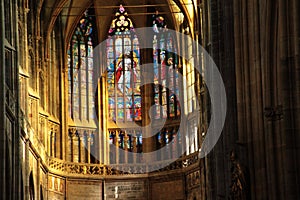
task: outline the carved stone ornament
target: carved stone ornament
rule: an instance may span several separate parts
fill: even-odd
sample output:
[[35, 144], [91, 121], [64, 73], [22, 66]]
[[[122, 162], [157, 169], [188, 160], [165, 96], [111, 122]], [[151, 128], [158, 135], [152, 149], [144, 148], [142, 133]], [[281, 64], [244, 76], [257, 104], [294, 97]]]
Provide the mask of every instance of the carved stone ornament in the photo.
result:
[[242, 165], [238, 159], [235, 152], [233, 151], [232, 150], [230, 157], [232, 163], [231, 172], [231, 176], [230, 195], [230, 200], [248, 200], [249, 198], [248, 193], [249, 185], [247, 179], [248, 181], [248, 179], [245, 167], [243, 166]]

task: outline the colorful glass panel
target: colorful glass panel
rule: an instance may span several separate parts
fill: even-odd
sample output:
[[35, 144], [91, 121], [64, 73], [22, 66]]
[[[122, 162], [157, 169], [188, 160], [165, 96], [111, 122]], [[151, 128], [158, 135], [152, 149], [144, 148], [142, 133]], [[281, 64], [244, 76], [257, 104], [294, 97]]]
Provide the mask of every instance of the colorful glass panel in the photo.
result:
[[[140, 82], [140, 66], [139, 68], [140, 59], [139, 44], [138, 39], [134, 32], [133, 25], [122, 4], [117, 12], [109, 30], [109, 36], [106, 43], [107, 57], [107, 73], [108, 83], [107, 87], [109, 92], [108, 99], [109, 119], [114, 121], [116, 120], [124, 122], [129, 121], [141, 121], [141, 105]], [[117, 115], [117, 119], [114, 119], [115, 115]], [[117, 102], [113, 101], [117, 98]]]
[[174, 42], [174, 37], [168, 30], [165, 23], [164, 18], [156, 13], [156, 15], [153, 15], [153, 26], [154, 36], [152, 41], [153, 43], [153, 71], [154, 77], [153, 77], [155, 85], [154, 86], [154, 99], [155, 108], [154, 119], [169, 118], [178, 117], [180, 114], [179, 95], [179, 78], [177, 66], [177, 61], [176, 48]]
[[93, 83], [94, 79], [93, 74], [93, 42], [92, 37], [93, 33], [93, 23], [94, 19], [88, 15], [88, 9], [82, 18], [79, 22], [72, 37], [68, 52], [68, 61], [69, 71], [68, 75], [69, 87], [68, 86], [69, 94], [69, 107], [70, 117], [74, 119], [87, 120], [94, 119], [94, 102]]

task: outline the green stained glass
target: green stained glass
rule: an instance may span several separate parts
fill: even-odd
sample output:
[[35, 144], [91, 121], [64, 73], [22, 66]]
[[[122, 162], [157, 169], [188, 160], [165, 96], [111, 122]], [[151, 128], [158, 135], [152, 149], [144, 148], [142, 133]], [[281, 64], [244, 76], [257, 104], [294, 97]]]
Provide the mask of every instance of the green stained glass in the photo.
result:
[[[112, 23], [109, 32], [109, 36], [106, 44], [107, 56], [107, 74], [109, 95], [108, 99], [109, 105], [109, 109], [115, 110], [117, 116], [117, 120], [125, 122], [126, 121], [141, 120], [141, 110], [135, 113], [134, 104], [141, 105], [140, 84], [140, 59], [139, 44], [137, 36], [134, 33], [133, 25], [131, 19], [128, 17], [124, 7], [120, 6]], [[111, 102], [117, 104], [113, 106]], [[116, 102], [112, 99], [117, 99], [117, 102]], [[132, 96], [136, 94], [136, 98]], [[115, 119], [111, 118], [109, 119], [113, 120]]]

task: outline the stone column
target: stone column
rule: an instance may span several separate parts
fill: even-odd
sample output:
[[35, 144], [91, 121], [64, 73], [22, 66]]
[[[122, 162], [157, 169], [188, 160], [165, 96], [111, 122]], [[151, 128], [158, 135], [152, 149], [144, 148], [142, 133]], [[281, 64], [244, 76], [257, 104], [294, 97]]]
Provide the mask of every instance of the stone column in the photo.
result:
[[[142, 106], [143, 110], [142, 117], [142, 126], [143, 128], [151, 124], [151, 120], [150, 115], [153, 115], [150, 111], [151, 106], [154, 104], [153, 96], [153, 66], [152, 53], [153, 53], [151, 49], [141, 49], [141, 59], [142, 57], [141, 63], [143, 66], [141, 69], [142, 80], [143, 82], [148, 84], [144, 84], [141, 88], [141, 94], [144, 98], [142, 100]], [[151, 152], [155, 150], [156, 148], [156, 144], [155, 137], [156, 136], [152, 137], [152, 133], [151, 126], [147, 129], [142, 129], [142, 134], [143, 138], [142, 145], [142, 149], [143, 153]], [[152, 158], [150, 159], [154, 159], [156, 158]], [[148, 36], [151, 37], [153, 36]]]
[[[277, 105], [274, 109], [275, 117], [282, 114], [282, 118], [275, 123], [274, 131], [271, 136], [276, 132], [277, 137], [272, 139], [277, 141], [276, 152], [278, 151], [276, 164], [278, 165], [276, 174], [282, 174], [278, 177], [280, 181], [280, 184], [278, 184], [277, 193], [286, 194], [283, 196], [279, 196], [283, 199], [300, 199], [300, 194], [298, 189], [300, 186], [300, 172], [299, 168], [300, 162], [300, 138], [299, 134], [300, 130], [300, 74], [300, 59], [299, 52], [300, 24], [299, 1], [295, 0], [287, 0], [289, 1], [280, 0], [276, 8], [278, 11], [278, 39], [278, 48], [276, 56], [277, 60], [277, 69], [271, 68], [276, 72], [275, 76], [278, 82], [278, 87], [274, 87], [275, 92], [278, 96], [278, 100], [281, 105]], [[280, 106], [282, 110], [280, 112]]]
[[136, 155], [137, 151], [137, 138], [136, 137], [132, 137], [132, 146], [133, 144], [132, 150], [133, 154], [134, 152], [133, 157], [133, 163], [136, 163], [137, 162], [136, 158], [137, 159]]
[[127, 132], [125, 132], [123, 138], [123, 142], [124, 146], [123, 151], [124, 149], [124, 156], [123, 161], [124, 163], [128, 163], [128, 150], [127, 145], [128, 139]]
[[37, 158], [37, 166], [36, 183], [37, 183], [35, 187], [36, 191], [35, 189], [36, 195], [34, 196], [39, 197], [40, 197], [40, 188], [41, 178], [40, 174], [41, 168], [40, 170], [41, 166], [41, 158]]
[[78, 162], [78, 144], [77, 131], [74, 127], [73, 129], [70, 129], [71, 145], [70, 149], [71, 149], [72, 154], [71, 155], [71, 161], [74, 162]]
[[[67, 141], [69, 140], [68, 121], [69, 116], [70, 114], [68, 109], [70, 105], [69, 106], [68, 97], [69, 99], [68, 92], [68, 67], [67, 67], [63, 70], [62, 71], [62, 87], [66, 89], [62, 91], [64, 91], [63, 93], [63, 97], [61, 98], [64, 103], [62, 105], [63, 112], [62, 117], [62, 135], [62, 142], [61, 140], [62, 146], [61, 144], [62, 150], [62, 158], [63, 160], [67, 160], [68, 154], [70, 146], [67, 145]], [[65, 66], [69, 66], [66, 63], [65, 64]], [[66, 60], [65, 62], [67, 62], [67, 58]]]
[[86, 137], [87, 141], [87, 148], [86, 146], [87, 150], [87, 161], [85, 162], [90, 163], [91, 163], [91, 132], [88, 132]]
[[115, 155], [115, 163], [118, 164], [119, 164], [119, 131], [116, 131], [115, 144], [115, 150], [116, 148]]
[[29, 184], [30, 168], [30, 161], [29, 157], [30, 153], [29, 150], [30, 152], [29, 148], [30, 150], [29, 144], [30, 142], [27, 134], [26, 133], [25, 144], [25, 159], [24, 157], [25, 163], [25, 173], [24, 177], [25, 177], [24, 183], [25, 193], [25, 199], [29, 199], [30, 198], [29, 195], [30, 195], [29, 188]]
[[0, 18], [1, 22], [0, 27], [0, 36], [1, 40], [0, 47], [0, 66], [1, 64], [0, 73], [0, 112], [2, 115], [0, 118], [0, 133], [1, 131], [0, 138], [0, 184], [0, 198], [5, 200], [5, 147], [5, 118], [3, 115], [5, 116], [6, 111], [5, 102], [5, 67], [2, 67], [6, 65], [5, 64], [4, 47], [4, 43], [1, 41], [4, 41], [5, 37], [4, 20], [4, 0], [0, 0]]
[[79, 151], [80, 162], [82, 163], [86, 162], [85, 158], [86, 148], [84, 142], [84, 136], [85, 138], [84, 132], [85, 131], [81, 130], [78, 135], [79, 141], [79, 149], [80, 153]]
[[54, 133], [55, 135], [55, 157], [57, 158], [61, 158], [61, 136], [60, 132], [59, 125], [55, 125]]
[[72, 161], [72, 148], [71, 150], [72, 146], [72, 139], [71, 134], [69, 129], [67, 135], [66, 133], [67, 137], [67, 141], [66, 139], [67, 143], [65, 147], [66, 147], [66, 148], [65, 157], [66, 155], [65, 160], [68, 161]]

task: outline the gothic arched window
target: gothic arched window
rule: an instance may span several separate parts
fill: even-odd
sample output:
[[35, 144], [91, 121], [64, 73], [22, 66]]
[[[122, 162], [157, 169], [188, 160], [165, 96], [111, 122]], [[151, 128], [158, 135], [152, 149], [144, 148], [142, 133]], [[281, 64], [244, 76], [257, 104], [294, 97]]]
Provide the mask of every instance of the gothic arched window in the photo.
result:
[[94, 115], [93, 80], [93, 32], [94, 25], [92, 17], [88, 15], [88, 10], [87, 10], [77, 26], [75, 31], [72, 37], [68, 52], [68, 61], [69, 73], [68, 78], [69, 86], [68, 90], [69, 100], [69, 112], [72, 119], [86, 120], [90, 121], [94, 119]]
[[153, 29], [154, 33], [153, 42], [153, 53], [154, 75], [154, 98], [155, 108], [154, 119], [169, 118], [174, 118], [180, 116], [179, 91], [179, 82], [178, 61], [176, 53], [177, 51], [174, 37], [170, 31], [166, 28], [166, 24], [164, 18], [157, 14], [153, 16]]
[[109, 30], [109, 36], [107, 40], [107, 61], [108, 91], [108, 105], [109, 119], [113, 121], [127, 122], [130, 121], [141, 121], [142, 118], [141, 113], [141, 103], [140, 80], [140, 62], [139, 41], [134, 31], [133, 24], [122, 4], [116, 14]]

